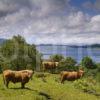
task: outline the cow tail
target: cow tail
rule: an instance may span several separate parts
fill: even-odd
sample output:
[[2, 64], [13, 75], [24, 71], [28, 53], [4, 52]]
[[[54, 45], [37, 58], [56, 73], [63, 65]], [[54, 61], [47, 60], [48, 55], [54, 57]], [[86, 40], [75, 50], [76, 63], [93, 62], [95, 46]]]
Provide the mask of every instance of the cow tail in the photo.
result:
[[5, 85], [5, 78], [3, 73], [3, 81]]

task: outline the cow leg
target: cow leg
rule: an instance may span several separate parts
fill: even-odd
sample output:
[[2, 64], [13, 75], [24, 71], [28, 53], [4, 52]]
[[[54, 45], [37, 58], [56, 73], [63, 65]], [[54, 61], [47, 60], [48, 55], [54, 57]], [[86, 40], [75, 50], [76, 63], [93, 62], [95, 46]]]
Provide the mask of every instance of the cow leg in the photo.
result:
[[53, 68], [51, 68], [51, 72], [53, 75]]
[[64, 84], [64, 79], [63, 80], [62, 78], [61, 83]]
[[5, 84], [8, 89], [9, 82], [9, 80], [8, 82], [7, 80]]
[[61, 79], [61, 83], [65, 84], [64, 83], [64, 77], [62, 75]]
[[22, 81], [21, 86], [22, 89], [25, 88], [25, 82], [24, 84]]
[[45, 72], [45, 66], [43, 64], [43, 72]]

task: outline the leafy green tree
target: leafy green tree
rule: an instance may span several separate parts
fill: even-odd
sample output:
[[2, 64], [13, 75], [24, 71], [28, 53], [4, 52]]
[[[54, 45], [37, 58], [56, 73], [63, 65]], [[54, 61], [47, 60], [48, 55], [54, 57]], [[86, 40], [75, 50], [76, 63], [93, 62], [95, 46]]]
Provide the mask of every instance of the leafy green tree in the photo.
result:
[[76, 70], [77, 68], [78, 67], [74, 65], [77, 63], [76, 60], [71, 57], [68, 57], [66, 58], [61, 61], [60, 61], [59, 65], [62, 71], [63, 70]]
[[53, 55], [51, 55], [50, 58], [52, 61], [58, 62], [62, 60], [63, 59], [64, 59], [63, 55], [57, 54]]
[[[30, 45], [32, 44], [27, 44], [24, 38], [19, 35], [18, 36], [14, 36], [13, 38], [8, 40], [1, 46], [0, 51], [1, 56], [2, 54], [2, 60], [1, 58], [2, 64], [3, 69], [8, 69], [8, 68], [16, 70], [27, 69], [25, 68], [35, 69], [37, 66], [37, 61], [38, 63], [41, 59], [40, 53], [38, 52], [35, 45], [34, 44]], [[37, 58], [38, 55], [38, 60]]]
[[87, 56], [83, 58], [81, 62], [81, 65], [89, 69], [97, 68], [96, 67], [96, 65], [90, 57]]

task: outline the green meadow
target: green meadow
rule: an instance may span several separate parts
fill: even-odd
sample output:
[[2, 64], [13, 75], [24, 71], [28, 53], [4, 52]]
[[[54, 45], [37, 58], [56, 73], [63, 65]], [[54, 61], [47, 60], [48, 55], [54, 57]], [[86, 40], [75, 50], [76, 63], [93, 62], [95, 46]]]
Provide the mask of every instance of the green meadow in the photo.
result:
[[[80, 79], [74, 82], [66, 81], [62, 85], [60, 82], [60, 76], [59, 74], [55, 74], [45, 73], [46, 77], [38, 77], [36, 71], [34, 75], [33, 74], [33, 79], [29, 81], [30, 82], [26, 84], [26, 88], [24, 89], [19, 88], [21, 87], [20, 83], [15, 83], [17, 84], [10, 83], [9, 85], [9, 89], [6, 88], [3, 83], [2, 74], [0, 76], [0, 100], [100, 100], [100, 94], [97, 95], [90, 92], [91, 93], [85, 92], [82, 90], [75, 87], [75, 83], [76, 83], [81, 80], [83, 79]], [[96, 88], [98, 92], [99, 94], [100, 92], [99, 84], [100, 86], [99, 82], [97, 86], [96, 84]]]

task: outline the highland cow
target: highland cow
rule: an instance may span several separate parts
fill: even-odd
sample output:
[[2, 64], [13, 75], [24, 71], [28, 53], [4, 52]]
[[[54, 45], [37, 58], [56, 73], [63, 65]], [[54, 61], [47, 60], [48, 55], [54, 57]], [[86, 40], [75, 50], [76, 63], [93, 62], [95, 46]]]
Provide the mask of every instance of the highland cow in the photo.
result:
[[32, 78], [33, 72], [32, 70], [28, 70], [14, 71], [10, 70], [7, 70], [3, 71], [3, 77], [4, 83], [8, 89], [9, 82], [13, 82], [14, 84], [18, 82], [21, 82], [21, 88], [24, 88], [26, 83], [28, 83], [30, 78]]
[[66, 71], [62, 71], [61, 74], [61, 83], [64, 83], [65, 80], [72, 81], [73, 81], [82, 77], [84, 73], [84, 71], [82, 70], [78, 70], [80, 71], [71, 71], [73, 72]]

